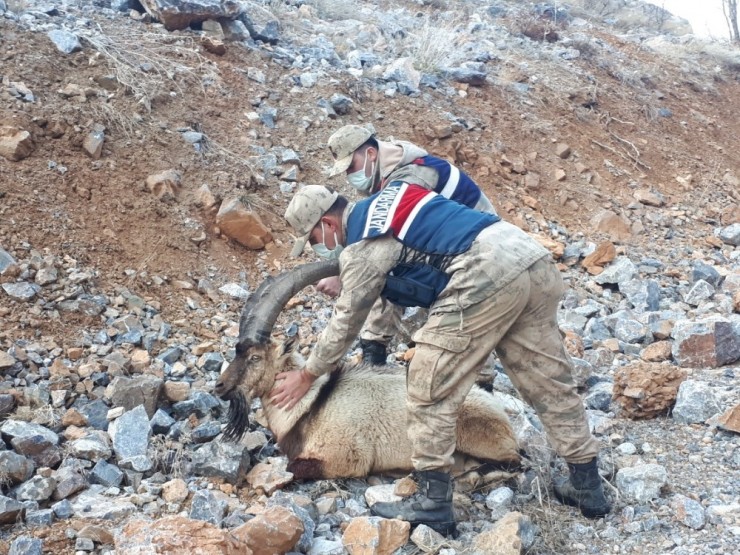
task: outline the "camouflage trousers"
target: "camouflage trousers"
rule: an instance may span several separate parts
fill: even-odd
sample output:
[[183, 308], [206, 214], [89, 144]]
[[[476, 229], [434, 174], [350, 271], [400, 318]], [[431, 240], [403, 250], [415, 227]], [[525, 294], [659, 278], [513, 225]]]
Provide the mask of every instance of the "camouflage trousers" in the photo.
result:
[[366, 320], [363, 328], [360, 334], [360, 338], [364, 340], [371, 340], [380, 342], [384, 344], [388, 344], [398, 330], [403, 312], [403, 308], [393, 304], [380, 296], [373, 306]]
[[537, 262], [492, 296], [459, 312], [431, 314], [427, 322], [413, 337], [418, 346], [409, 367], [407, 383], [408, 432], [412, 445], [412, 460], [416, 470], [448, 470], [452, 466], [456, 440], [456, 423], [459, 409], [491, 352], [495, 350], [507, 374], [525, 401], [535, 409], [556, 452], [569, 463], [585, 463], [598, 454], [599, 444], [590, 433], [583, 405], [572, 377], [571, 361], [564, 347], [557, 322], [557, 308], [565, 287], [557, 268], [548, 256]]

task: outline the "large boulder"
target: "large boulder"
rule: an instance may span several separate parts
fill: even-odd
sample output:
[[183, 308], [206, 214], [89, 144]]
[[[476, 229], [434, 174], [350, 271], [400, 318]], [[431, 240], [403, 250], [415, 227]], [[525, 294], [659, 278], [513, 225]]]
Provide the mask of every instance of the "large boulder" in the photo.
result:
[[158, 20], [170, 31], [184, 29], [193, 23], [197, 23], [212, 19], [226, 18], [227, 19], [236, 19], [242, 13], [242, 3], [236, 0], [140, 0], [142, 5], [149, 14]]
[[652, 418], [667, 412], [675, 403], [681, 383], [686, 379], [687, 374], [685, 370], [674, 366], [656, 363], [635, 362], [618, 370], [615, 374], [613, 393], [613, 398], [622, 408], [626, 416], [636, 419], [645, 418]]

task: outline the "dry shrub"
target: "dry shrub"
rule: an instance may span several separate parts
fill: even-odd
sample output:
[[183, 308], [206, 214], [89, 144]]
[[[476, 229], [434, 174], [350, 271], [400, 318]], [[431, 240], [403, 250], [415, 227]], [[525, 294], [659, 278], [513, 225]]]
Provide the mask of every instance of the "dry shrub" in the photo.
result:
[[217, 71], [214, 65], [201, 56], [199, 49], [192, 38], [175, 34], [163, 34], [125, 26], [104, 28], [98, 24], [97, 29], [80, 35], [82, 39], [91, 45], [103, 58], [118, 81], [147, 111], [151, 110], [153, 101], [159, 97], [168, 96], [173, 87], [181, 94], [185, 87], [195, 85], [203, 89], [208, 84], [217, 83]]
[[522, 20], [517, 24], [516, 31], [530, 39], [539, 42], [548, 42], [550, 43], [557, 42], [560, 38], [554, 22], [534, 16], [530, 16]]
[[457, 65], [465, 59], [464, 47], [472, 38], [460, 28], [456, 21], [439, 21], [426, 18], [416, 32], [409, 33], [405, 40], [406, 42], [405, 48], [412, 60], [415, 68], [420, 71], [431, 74], [438, 73], [441, 69]]

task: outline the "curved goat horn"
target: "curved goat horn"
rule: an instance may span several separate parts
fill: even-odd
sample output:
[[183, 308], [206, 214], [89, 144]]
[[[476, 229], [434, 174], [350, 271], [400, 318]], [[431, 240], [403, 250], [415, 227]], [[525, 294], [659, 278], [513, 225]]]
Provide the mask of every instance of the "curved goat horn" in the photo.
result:
[[266, 278], [245, 304], [240, 320], [240, 332], [239, 343], [247, 341], [253, 344], [265, 344], [269, 338], [274, 324], [287, 301], [305, 287], [327, 277], [339, 275], [339, 262], [334, 260], [303, 264], [278, 275]]

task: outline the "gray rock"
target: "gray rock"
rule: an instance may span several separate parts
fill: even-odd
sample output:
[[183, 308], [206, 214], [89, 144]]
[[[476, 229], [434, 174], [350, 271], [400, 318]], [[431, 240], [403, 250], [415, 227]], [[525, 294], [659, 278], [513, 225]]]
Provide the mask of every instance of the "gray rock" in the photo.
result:
[[7, 476], [11, 483], [20, 483], [30, 478], [33, 474], [35, 466], [32, 460], [12, 451], [0, 451], [0, 474]]
[[154, 434], [166, 434], [175, 422], [175, 420], [171, 417], [164, 411], [162, 409], [158, 409], [150, 421], [150, 425]]
[[67, 466], [59, 468], [54, 475], [57, 484], [52, 496], [54, 500], [62, 500], [88, 487], [88, 483], [84, 476], [75, 468]]
[[133, 457], [142, 456], [146, 456], [149, 443], [149, 438], [151, 434], [151, 427], [149, 423], [149, 418], [143, 405], [140, 405], [129, 411], [110, 424], [109, 431], [113, 444], [113, 449], [119, 462]]
[[224, 40], [229, 41], [236, 41], [236, 42], [248, 40], [250, 36], [249, 32], [244, 23], [239, 20], [222, 20], [221, 23], [222, 31], [224, 35]]
[[241, 1], [244, 9], [238, 19], [244, 24], [252, 39], [261, 41], [270, 44], [277, 44], [280, 38], [279, 33], [280, 26], [279, 21], [271, 12], [255, 2], [249, 1]]
[[15, 524], [16, 520], [24, 513], [24, 506], [14, 499], [0, 495], [0, 524]]
[[40, 539], [24, 535], [16, 538], [12, 541], [7, 555], [42, 555], [43, 551], [43, 541]]
[[677, 494], [672, 497], [670, 504], [674, 511], [676, 519], [686, 526], [697, 530], [703, 528], [705, 523], [705, 513], [704, 509], [700, 503], [681, 494]]
[[45, 478], [41, 476], [35, 476], [19, 486], [16, 492], [16, 498], [19, 500], [45, 501], [50, 498], [56, 486], [56, 481], [52, 478]]
[[637, 312], [656, 311], [660, 309], [660, 300], [661, 292], [659, 283], [655, 280], [649, 280], [633, 279], [620, 284], [620, 290], [627, 298]]
[[7, 420], [0, 428], [0, 432], [5, 440], [9, 441], [17, 453], [31, 457], [37, 465], [48, 466], [55, 466], [61, 459], [61, 455], [56, 447], [59, 442], [59, 437], [52, 431], [38, 424], [12, 420]]
[[[307, 551], [307, 555], [343, 555], [347, 552], [344, 548], [343, 544], [341, 540], [331, 540], [321, 537], [316, 537], [313, 541], [311, 548]], [[417, 529], [417, 530], [422, 527], [432, 530], [431, 529], [421, 524]]]
[[212, 442], [204, 445], [191, 454], [192, 473], [201, 476], [223, 478], [233, 484], [237, 483], [243, 476], [249, 468], [250, 462], [249, 452], [244, 445], [228, 443]]
[[56, 518], [63, 519], [70, 518], [74, 513], [74, 511], [71, 503], [68, 499], [64, 499], [54, 504], [53, 504], [51, 508]]
[[514, 492], [510, 488], [503, 486], [505, 487], [499, 487], [493, 490], [486, 496], [485, 503], [486, 507], [491, 510], [491, 521], [496, 521], [503, 517], [510, 509], [514, 496]]
[[79, 39], [75, 34], [65, 30], [53, 30], [48, 32], [48, 36], [52, 41], [61, 53], [68, 54], [78, 51], [82, 49]]
[[119, 376], [114, 378], [109, 387], [111, 404], [115, 407], [123, 407], [127, 410], [131, 410], [139, 405], [143, 406], [149, 418], [153, 417], [156, 411], [163, 385], [163, 380], [155, 376], [145, 375], [134, 378]]
[[30, 527], [41, 526], [50, 526], [54, 520], [54, 514], [52, 509], [41, 509], [37, 510], [27, 510], [25, 520], [26, 525]]
[[661, 488], [667, 484], [667, 471], [663, 466], [656, 464], [646, 464], [620, 469], [617, 473], [615, 482], [619, 492], [627, 498], [630, 502], [645, 503], [660, 496]]
[[486, 83], [487, 73], [484, 71], [462, 67], [458, 67], [456, 68], [447, 68], [442, 71], [442, 74], [445, 78], [456, 82], [469, 84], [475, 86], [481, 86]]
[[77, 537], [75, 541], [75, 551], [82, 551], [89, 552], [94, 551], [95, 547], [93, 540], [89, 538]]
[[35, 283], [21, 282], [16, 282], [14, 283], [3, 283], [2, 286], [7, 295], [14, 299], [21, 301], [29, 301], [34, 298], [35, 295], [41, 291], [41, 287]]
[[713, 388], [705, 383], [692, 380], [686, 380], [680, 384], [675, 406], [672, 412], [672, 418], [678, 422], [689, 424], [698, 423], [702, 423], [721, 411], [721, 407]]
[[58, 273], [56, 268], [50, 267], [48, 268], [43, 268], [39, 269], [35, 276], [34, 280], [37, 285], [44, 286], [56, 282], [58, 278]]
[[178, 346], [173, 346], [161, 352], [157, 357], [157, 359], [171, 365], [178, 361], [183, 354], [183, 350]]
[[107, 435], [104, 432], [96, 430], [79, 439], [72, 442], [70, 448], [73, 456], [94, 462], [107, 459], [111, 456], [112, 452], [109, 444]]
[[735, 223], [723, 228], [719, 232], [719, 237], [724, 243], [735, 246], [740, 246], [740, 223]]
[[243, 8], [242, 2], [215, 0], [140, 0], [141, 4], [152, 17], [160, 21], [168, 31], [184, 29], [193, 23], [197, 23], [212, 19], [234, 19], [239, 16]]
[[722, 277], [718, 271], [712, 266], [701, 261], [697, 260], [693, 264], [691, 276], [691, 281], [695, 283], [700, 280], [704, 280], [716, 288], [722, 280]]
[[227, 501], [218, 498], [209, 490], [199, 490], [193, 496], [189, 515], [190, 519], [203, 520], [219, 527], [224, 518], [227, 510]]
[[182, 132], [182, 136], [185, 141], [191, 144], [199, 143], [203, 140], [204, 136], [203, 134], [198, 132], [192, 131], [187, 131], [183, 133]]
[[353, 101], [348, 97], [338, 93], [333, 94], [329, 100], [331, 106], [335, 113], [341, 115], [345, 115], [349, 113], [353, 105]]
[[108, 424], [107, 415], [109, 408], [102, 400], [99, 399], [92, 402], [79, 405], [75, 404], [75, 408], [86, 418], [89, 426], [99, 430], [107, 431], [109, 423]]
[[714, 295], [715, 291], [714, 286], [700, 278], [684, 296], [684, 300], [688, 305], [696, 306], [709, 299]]
[[193, 442], [197, 444], [204, 443], [216, 438], [221, 432], [221, 424], [215, 420], [210, 422], [206, 422], [194, 428], [191, 435]]
[[8, 252], [1, 248], [0, 249], [0, 275], [9, 267], [17, 263], [15, 260]]
[[139, 4], [139, 0], [111, 0], [111, 9], [118, 11], [128, 13], [132, 9], [136, 9]]
[[106, 487], [98, 485], [92, 485], [90, 490], [80, 493], [72, 502], [72, 507], [75, 517], [80, 518], [115, 520], [125, 517], [136, 512], [136, 506], [129, 501], [118, 498], [111, 498], [102, 494]]
[[172, 414], [177, 420], [181, 420], [187, 417], [191, 414], [196, 414], [200, 419], [218, 412], [221, 406], [219, 401], [212, 395], [202, 391], [193, 391], [189, 400], [175, 403], [172, 408]]
[[586, 407], [590, 409], [607, 412], [611, 404], [613, 386], [612, 382], [601, 381], [595, 384], [589, 391], [584, 400]]
[[637, 269], [634, 263], [626, 256], [619, 256], [610, 265], [605, 268], [603, 272], [594, 278], [594, 281], [599, 284], [615, 284], [621, 289], [621, 284], [629, 281], [633, 279], [637, 276]]
[[233, 298], [244, 300], [249, 299], [250, 293], [246, 289], [242, 288], [239, 284], [233, 283], [229, 283], [220, 287], [218, 291], [224, 294]]
[[636, 320], [619, 318], [614, 327], [614, 337], [626, 343], [640, 343], [644, 341], [649, 332], [646, 326]]
[[99, 460], [89, 474], [89, 481], [94, 484], [99, 484], [108, 487], [114, 486], [117, 487], [122, 483], [124, 474], [117, 466], [108, 463], [104, 460]]
[[205, 372], [215, 372], [220, 373], [224, 360], [223, 356], [219, 353], [215, 352], [210, 352], [202, 355], [198, 361], [198, 367], [202, 368]]

